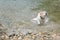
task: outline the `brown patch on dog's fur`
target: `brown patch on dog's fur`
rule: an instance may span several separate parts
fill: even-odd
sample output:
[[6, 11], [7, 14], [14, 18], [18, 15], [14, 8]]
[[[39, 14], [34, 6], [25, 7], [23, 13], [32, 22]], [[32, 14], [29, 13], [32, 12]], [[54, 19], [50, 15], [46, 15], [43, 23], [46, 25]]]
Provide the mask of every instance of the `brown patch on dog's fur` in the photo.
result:
[[43, 11], [40, 11], [40, 16], [43, 17]]

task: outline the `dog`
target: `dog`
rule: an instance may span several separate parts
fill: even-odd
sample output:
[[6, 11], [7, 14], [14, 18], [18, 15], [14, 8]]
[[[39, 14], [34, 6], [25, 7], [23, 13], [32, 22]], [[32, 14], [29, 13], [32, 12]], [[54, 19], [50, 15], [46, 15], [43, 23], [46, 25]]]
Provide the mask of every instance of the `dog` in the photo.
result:
[[38, 17], [36, 17], [31, 20], [33, 23], [42, 24], [46, 24], [48, 21], [48, 15], [46, 11], [40, 11], [37, 16]]

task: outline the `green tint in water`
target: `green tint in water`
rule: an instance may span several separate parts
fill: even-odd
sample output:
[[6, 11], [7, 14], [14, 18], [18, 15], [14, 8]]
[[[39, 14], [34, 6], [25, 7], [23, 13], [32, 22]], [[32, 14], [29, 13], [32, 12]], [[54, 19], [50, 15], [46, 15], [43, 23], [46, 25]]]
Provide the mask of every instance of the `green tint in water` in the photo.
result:
[[38, 6], [36, 6], [38, 7], [32, 10], [42, 10], [40, 9], [45, 10], [46, 10], [49, 14], [51, 18], [51, 20], [55, 21], [56, 22], [60, 21], [60, 0], [44, 0], [40, 1]]

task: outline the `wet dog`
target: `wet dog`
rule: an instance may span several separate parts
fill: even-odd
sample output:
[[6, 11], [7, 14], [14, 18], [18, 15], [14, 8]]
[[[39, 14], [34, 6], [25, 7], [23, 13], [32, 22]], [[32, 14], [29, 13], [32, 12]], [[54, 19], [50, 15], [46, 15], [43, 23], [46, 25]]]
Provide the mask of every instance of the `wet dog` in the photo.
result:
[[37, 16], [37, 17], [32, 19], [31, 21], [34, 23], [41, 24], [46, 24], [48, 21], [48, 15], [46, 11], [40, 11]]

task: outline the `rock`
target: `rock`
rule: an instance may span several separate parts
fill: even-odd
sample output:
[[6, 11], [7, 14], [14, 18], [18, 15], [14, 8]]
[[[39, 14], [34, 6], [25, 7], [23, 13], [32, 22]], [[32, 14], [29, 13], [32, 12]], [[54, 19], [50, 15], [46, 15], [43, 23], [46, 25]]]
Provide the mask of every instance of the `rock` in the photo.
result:
[[18, 36], [18, 40], [22, 40], [24, 36], [22, 33], [19, 33]]
[[2, 40], [8, 40], [9, 37], [8, 36], [6, 33], [3, 33], [1, 37]]
[[35, 38], [35, 40], [43, 40], [43, 39], [42, 35], [36, 35]]
[[56, 40], [60, 40], [60, 37], [59, 34], [56, 38]]
[[6, 33], [7, 29], [5, 25], [1, 24], [0, 25], [0, 34], [5, 33]]
[[18, 35], [14, 34], [13, 34], [9, 36], [9, 39], [12, 40], [18, 40]]
[[22, 40], [22, 36], [20, 36], [19, 35], [18, 40]]

